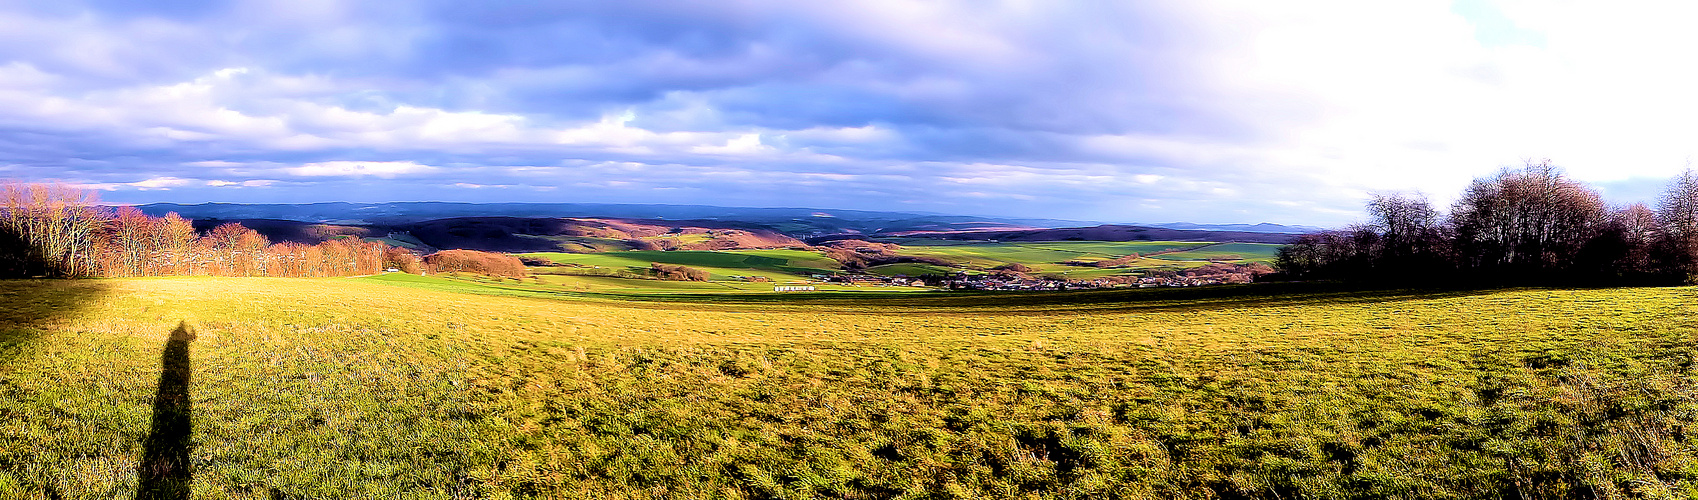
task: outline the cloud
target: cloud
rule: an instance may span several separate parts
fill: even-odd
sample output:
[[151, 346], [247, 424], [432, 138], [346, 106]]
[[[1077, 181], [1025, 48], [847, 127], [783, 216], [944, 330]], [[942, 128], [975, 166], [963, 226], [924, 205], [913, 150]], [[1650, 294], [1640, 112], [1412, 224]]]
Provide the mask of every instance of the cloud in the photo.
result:
[[153, 177], [144, 180], [125, 183], [85, 183], [72, 185], [86, 189], [109, 191], [121, 190], [126, 188], [146, 191], [151, 190], [167, 190], [172, 188], [206, 184], [202, 181], [172, 177]]
[[63, 180], [99, 187], [122, 201], [324, 201], [337, 198], [803, 205], [1125, 221], [1344, 223], [1357, 219], [1366, 192], [1420, 189], [1444, 202], [1471, 179], [1527, 158], [1552, 158], [1580, 179], [1608, 186], [1613, 199], [1642, 193], [1686, 164], [1698, 133], [1698, 99], [1682, 61], [1698, 56], [1698, 36], [1682, 25], [1698, 8], [1662, 3], [1550, 3], [1497, 0], [1384, 4], [1338, 1], [1286, 4], [1209, 0], [1176, 4], [874, 0], [867, 2], [442, 2], [427, 0], [376, 3], [256, 1], [205, 3], [21, 2], [0, 11], [0, 175]]
[[695, 153], [714, 155], [750, 155], [773, 151], [774, 149], [762, 144], [761, 135], [756, 133], [740, 135], [727, 141], [723, 146], [713, 146], [703, 145], [691, 147], [689, 151]]
[[372, 176], [384, 178], [392, 178], [400, 175], [424, 173], [438, 170], [437, 168], [408, 161], [389, 161], [371, 162], [349, 161], [328, 161], [312, 163], [285, 169], [288, 173], [299, 176], [324, 176], [357, 177]]
[[278, 184], [278, 181], [273, 180], [253, 179], [255, 180], [236, 181], [214, 180], [207, 181], [206, 185], [214, 187], [269, 187]]

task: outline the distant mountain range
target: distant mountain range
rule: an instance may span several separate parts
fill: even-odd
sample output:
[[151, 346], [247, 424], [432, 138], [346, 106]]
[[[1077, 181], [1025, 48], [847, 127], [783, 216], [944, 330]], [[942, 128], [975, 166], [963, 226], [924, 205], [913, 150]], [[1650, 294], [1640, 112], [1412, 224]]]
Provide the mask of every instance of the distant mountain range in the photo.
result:
[[[331, 202], [299, 204], [241, 204], [219, 203], [189, 204], [158, 203], [138, 206], [144, 212], [158, 217], [172, 211], [191, 219], [271, 219], [344, 225], [401, 225], [438, 219], [468, 217], [577, 218], [620, 218], [625, 219], [723, 221], [764, 226], [800, 238], [848, 234], [872, 234], [911, 231], [977, 231], [1066, 228], [1099, 225], [1103, 222], [1032, 218], [985, 217], [924, 213], [798, 208], [764, 208], [650, 204], [390, 202], [384, 203]], [[1321, 230], [1313, 227], [1270, 224], [1201, 224], [1177, 222], [1138, 226], [1184, 230], [1295, 234]]]
[[197, 230], [206, 231], [222, 223], [237, 222], [273, 240], [312, 244], [343, 236], [383, 239], [390, 244], [427, 252], [446, 249], [470, 249], [509, 252], [563, 251], [594, 252], [628, 250], [721, 250], [755, 248], [792, 248], [849, 239], [912, 238], [981, 241], [1193, 241], [1287, 243], [1305, 229], [1271, 224], [1210, 225], [1183, 223], [1142, 226], [1045, 219], [1018, 219], [875, 211], [659, 205], [497, 203], [491, 204], [413, 202], [405, 203], [222, 204], [151, 204], [137, 207], [153, 217], [173, 212], [192, 220]]
[[1175, 222], [1173, 223], [1151, 224], [1139, 224], [1142, 226], [1184, 230], [1222, 231], [1266, 233], [1305, 234], [1327, 230], [1321, 227], [1294, 225], [1284, 225], [1267, 223], [1249, 224], [1202, 224], [1183, 222]]

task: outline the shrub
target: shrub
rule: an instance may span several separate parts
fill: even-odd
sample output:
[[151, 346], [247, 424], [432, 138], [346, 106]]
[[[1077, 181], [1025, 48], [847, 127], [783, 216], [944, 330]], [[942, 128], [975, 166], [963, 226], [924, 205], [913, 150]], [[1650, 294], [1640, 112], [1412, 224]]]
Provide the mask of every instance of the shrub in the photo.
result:
[[457, 249], [440, 251], [426, 256], [424, 260], [428, 269], [435, 273], [450, 272], [464, 272], [491, 276], [520, 278], [527, 276], [526, 268], [518, 258], [505, 254]]
[[399, 247], [390, 247], [385, 253], [384, 259], [386, 268], [393, 268], [409, 274], [419, 274], [423, 268], [423, 264], [419, 256], [413, 252], [407, 249]]
[[651, 263], [651, 270], [656, 276], [663, 280], [684, 281], [708, 281], [708, 273], [702, 270], [680, 265], [673, 265], [657, 263]]

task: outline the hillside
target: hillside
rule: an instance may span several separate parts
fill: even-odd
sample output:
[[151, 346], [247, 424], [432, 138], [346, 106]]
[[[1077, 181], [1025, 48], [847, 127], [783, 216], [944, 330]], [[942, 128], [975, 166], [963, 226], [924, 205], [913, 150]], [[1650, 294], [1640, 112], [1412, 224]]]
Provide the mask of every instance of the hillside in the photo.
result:
[[191, 220], [192, 226], [196, 231], [204, 233], [222, 224], [236, 223], [253, 230], [265, 236], [272, 242], [290, 242], [306, 244], [316, 244], [338, 236], [351, 236], [363, 238], [383, 236], [371, 227], [315, 223], [278, 219], [228, 219], [205, 218]]
[[427, 244], [439, 248], [465, 248], [500, 252], [647, 250], [721, 250], [805, 246], [805, 243], [772, 230], [743, 224], [712, 221], [647, 221], [643, 220], [487, 217], [467, 217], [435, 220], [401, 226], [391, 226], [392, 230], [405, 231]]
[[862, 298], [767, 295], [761, 302], [637, 302], [459, 294], [448, 280], [395, 283], [362, 279], [145, 278], [0, 283], [0, 498], [134, 497], [138, 490], [170, 486], [138, 469], [183, 461], [195, 497], [346, 498], [920, 498], [1545, 498], [1650, 496], [1693, 489], [1698, 407], [1691, 356], [1698, 312], [1692, 288], [1541, 290], [1414, 294], [1275, 287], [988, 295], [930, 294]]
[[493, 217], [461, 217], [408, 223], [377, 225], [332, 224], [274, 219], [193, 219], [195, 229], [204, 231], [223, 223], [239, 223], [264, 235], [274, 242], [287, 241], [312, 244], [341, 235], [388, 239], [389, 244], [425, 249], [467, 249], [503, 252], [525, 252], [548, 251], [586, 252], [629, 250], [707, 250], [777, 248], [806, 245], [801, 241], [760, 226], [733, 222], [711, 221], [651, 221], [647, 220]]

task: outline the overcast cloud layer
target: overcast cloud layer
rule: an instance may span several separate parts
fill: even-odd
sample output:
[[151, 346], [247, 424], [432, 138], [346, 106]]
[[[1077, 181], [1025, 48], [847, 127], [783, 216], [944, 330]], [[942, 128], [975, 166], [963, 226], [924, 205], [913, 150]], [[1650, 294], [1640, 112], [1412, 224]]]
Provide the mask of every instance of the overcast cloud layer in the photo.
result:
[[1306, 2], [1097, 2], [1093, 1], [609, 2], [74, 1], [7, 2], [0, 10], [0, 178], [67, 181], [100, 189], [105, 200], [121, 202], [502, 201], [653, 203], [850, 208], [1117, 221], [1270, 222], [1329, 226], [1358, 220], [1368, 192], [1423, 191], [1444, 204], [1472, 178], [1533, 158], [1550, 158], [1616, 201], [1648, 200], [1693, 156], [1698, 100], [1692, 90], [1698, 31], [1687, 26], [1697, 12], [1672, 12], [1664, 2]]

